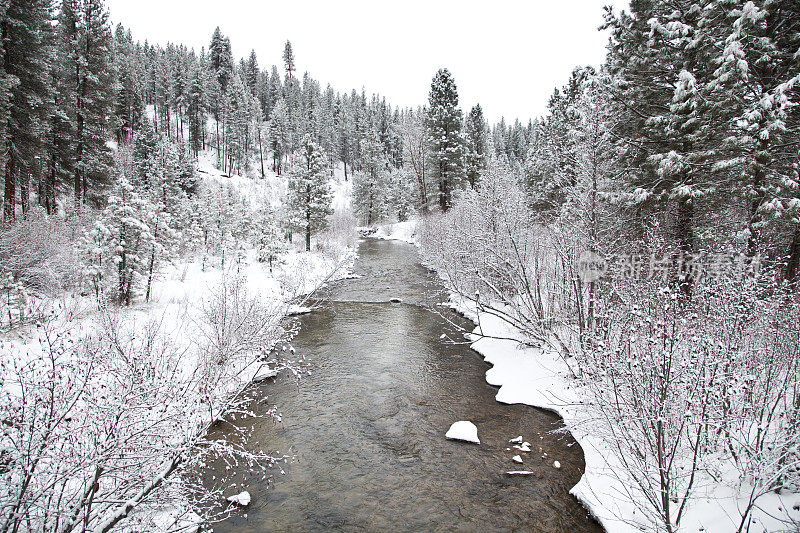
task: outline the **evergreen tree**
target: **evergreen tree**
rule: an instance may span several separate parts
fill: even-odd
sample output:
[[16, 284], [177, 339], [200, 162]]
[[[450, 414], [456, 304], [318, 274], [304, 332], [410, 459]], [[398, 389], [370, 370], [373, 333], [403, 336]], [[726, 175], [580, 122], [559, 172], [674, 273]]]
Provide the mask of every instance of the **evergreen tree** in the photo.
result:
[[[130, 305], [143, 280], [148, 269], [150, 252], [156, 241], [153, 236], [148, 220], [152, 214], [152, 206], [138, 193], [134, 187], [124, 176], [119, 176], [108, 198], [108, 204], [87, 240], [92, 246], [91, 262], [95, 265], [95, 271], [111, 268], [116, 276], [115, 291], [118, 301], [126, 305]], [[97, 265], [105, 265], [101, 269]]]
[[288, 203], [293, 230], [303, 231], [305, 235], [306, 251], [311, 251], [311, 235], [327, 227], [327, 216], [331, 214], [332, 193], [328, 179], [329, 174], [323, 151], [307, 134], [302, 141], [299, 162], [290, 172], [288, 184], [289, 188]]
[[100, 0], [63, 0], [59, 27], [62, 32], [60, 55], [70, 72], [74, 98], [62, 99], [65, 116], [75, 117], [73, 190], [76, 201], [80, 203], [88, 201], [90, 192], [96, 194], [98, 188], [109, 181], [111, 169], [111, 156], [107, 144], [109, 132], [109, 120], [113, 107], [113, 70], [110, 63], [113, 54], [111, 33], [108, 23], [108, 14]]
[[259, 76], [260, 72], [258, 66], [257, 58], [255, 50], [251, 50], [250, 54], [245, 64], [244, 75], [247, 86], [254, 97], [257, 95], [257, 89], [259, 82]]
[[254, 219], [254, 225], [255, 247], [258, 252], [258, 261], [269, 265], [270, 272], [272, 272], [274, 265], [287, 248], [284, 238], [284, 233], [279, 220], [278, 215], [274, 209], [268, 203], [266, 199], [264, 204], [256, 213]]
[[0, 122], [5, 126], [3, 133], [5, 158], [4, 177], [4, 219], [14, 219], [18, 185], [23, 214], [29, 209], [30, 187], [31, 181], [40, 170], [37, 160], [40, 155], [46, 130], [50, 103], [49, 53], [46, 38], [50, 21], [49, 5], [45, 0], [12, 0], [5, 3], [5, 12], [0, 23], [0, 35], [2, 39], [4, 84], [3, 100], [7, 99], [7, 105], [0, 112], [7, 113]]
[[369, 226], [385, 217], [388, 213], [388, 198], [390, 192], [388, 161], [376, 132], [374, 131], [363, 143], [362, 161], [360, 165], [360, 170], [353, 175], [353, 205], [355, 213]]
[[432, 174], [438, 183], [440, 208], [446, 211], [452, 204], [452, 195], [454, 190], [462, 185], [464, 178], [463, 138], [461, 133], [462, 113], [458, 106], [458, 96], [456, 86], [451, 74], [447, 69], [440, 69], [433, 79], [429, 96], [429, 105], [426, 124], [433, 165]]
[[485, 120], [481, 106], [477, 104], [471, 110], [467, 117], [465, 124], [465, 156], [466, 178], [471, 188], [476, 189], [482, 171], [486, 169], [488, 161], [487, 146], [488, 126]]
[[296, 68], [294, 55], [291, 43], [289, 40], [287, 40], [284, 49], [283, 54], [283, 58], [287, 79], [291, 79], [292, 76]]
[[280, 98], [282, 97], [283, 90], [281, 80], [277, 66], [273, 65], [269, 77], [269, 81], [267, 93], [267, 100], [266, 107], [264, 111], [264, 116], [269, 118], [272, 114], [272, 111]]
[[272, 167], [273, 171], [280, 175], [282, 170], [283, 158], [288, 153], [291, 142], [291, 134], [289, 124], [288, 110], [284, 99], [280, 98], [274, 108], [269, 123], [269, 135], [270, 149], [273, 155], [273, 163]]

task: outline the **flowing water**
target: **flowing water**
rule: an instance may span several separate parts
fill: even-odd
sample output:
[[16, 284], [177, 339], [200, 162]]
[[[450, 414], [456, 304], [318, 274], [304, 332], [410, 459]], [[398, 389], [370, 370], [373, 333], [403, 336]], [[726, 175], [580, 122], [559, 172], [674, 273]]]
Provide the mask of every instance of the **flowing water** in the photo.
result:
[[[322, 308], [302, 317], [302, 330], [292, 343], [310, 364], [311, 375], [299, 381], [285, 375], [258, 386], [257, 393], [276, 406], [284, 418], [277, 424], [267, 419], [255, 419], [253, 441], [293, 457], [269, 483], [242, 478], [253, 499], [249, 507], [213, 527], [216, 532], [309, 531], [483, 531], [512, 530], [550, 532], [602, 531], [568, 491], [579, 479], [584, 467], [582, 451], [568, 433], [551, 433], [564, 425], [555, 414], [526, 406], [496, 403], [496, 389], [485, 382], [486, 363], [464, 343], [459, 327], [471, 327], [464, 319], [435, 304], [443, 299], [439, 280], [420, 264], [415, 248], [404, 243], [366, 239], [360, 245], [355, 271], [361, 278], [340, 281], [327, 290]], [[451, 422], [471, 419], [478, 428], [481, 446], [444, 439]], [[520, 435], [532, 444], [532, 453], [523, 455], [524, 465], [512, 463], [508, 440]], [[533, 476], [508, 476], [504, 472], [523, 469], [535, 472]], [[553, 459], [562, 463], [560, 471], [552, 467]]]

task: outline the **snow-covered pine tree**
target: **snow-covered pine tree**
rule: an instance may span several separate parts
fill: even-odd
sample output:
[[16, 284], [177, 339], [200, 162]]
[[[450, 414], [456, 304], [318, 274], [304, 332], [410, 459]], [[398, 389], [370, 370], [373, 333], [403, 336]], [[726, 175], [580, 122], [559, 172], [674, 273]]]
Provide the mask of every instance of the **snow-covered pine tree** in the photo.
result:
[[373, 132], [362, 144], [362, 157], [359, 170], [353, 174], [353, 207], [356, 215], [360, 217], [368, 227], [388, 215], [388, 201], [390, 193], [389, 170], [389, 165], [381, 143], [378, 138], [377, 132]]
[[461, 130], [462, 122], [462, 113], [458, 105], [458, 95], [456, 85], [450, 72], [446, 69], [440, 69], [434, 77], [431, 86], [426, 124], [429, 144], [431, 148], [432, 174], [438, 183], [439, 193], [439, 206], [445, 211], [451, 207], [453, 191], [462, 186], [465, 178], [463, 152], [464, 144]]
[[466, 118], [464, 131], [465, 137], [465, 156], [466, 178], [471, 188], [476, 189], [478, 184], [481, 172], [486, 169], [488, 161], [487, 145], [488, 127], [480, 104], [475, 104]]
[[311, 139], [310, 135], [306, 135], [302, 141], [299, 160], [290, 172], [288, 184], [288, 206], [293, 229], [305, 233], [306, 250], [311, 251], [311, 235], [327, 227], [327, 218], [332, 212], [332, 193], [329, 181], [329, 175], [327, 163], [322, 149]]
[[284, 158], [288, 153], [291, 145], [291, 134], [289, 122], [288, 111], [285, 100], [280, 98], [273, 109], [269, 122], [269, 145], [273, 159], [272, 170], [280, 175], [282, 170]]
[[249, 56], [245, 63], [244, 76], [244, 80], [253, 97], [257, 97], [257, 90], [259, 82], [259, 75], [260, 73], [256, 54], [254, 49], [252, 49]]
[[532, 207], [543, 215], [557, 215], [565, 201], [568, 189], [576, 183], [575, 163], [577, 155], [573, 133], [576, 127], [578, 118], [574, 107], [582, 93], [584, 81], [595, 73], [592, 68], [578, 68], [573, 71], [567, 84], [560, 89], [555, 90], [548, 103], [548, 116], [539, 124], [538, 141], [530, 146], [524, 166], [525, 183]]
[[263, 204], [257, 211], [254, 216], [253, 227], [254, 245], [258, 253], [258, 261], [269, 265], [270, 272], [272, 272], [274, 266], [281, 256], [287, 249], [287, 245], [284, 239], [285, 233], [283, 229], [276, 210], [269, 205], [269, 199], [264, 199]]
[[17, 188], [23, 213], [28, 211], [29, 205], [31, 176], [39, 171], [37, 159], [40, 154], [50, 106], [49, 65], [46, 36], [51, 22], [48, 2], [44, 0], [12, 0], [5, 3], [5, 12], [0, 23], [3, 52], [2, 62], [5, 79], [4, 86], [10, 91], [3, 96], [8, 99], [8, 107], [3, 107], [0, 113], [7, 113], [3, 121], [5, 128], [2, 132], [4, 160], [4, 203], [3, 216], [5, 220], [14, 219], [17, 200]]
[[111, 155], [107, 143], [109, 132], [108, 120], [113, 110], [113, 70], [110, 63], [113, 53], [112, 37], [108, 21], [108, 13], [100, 0], [63, 0], [59, 28], [64, 33], [60, 43], [59, 60], [66, 64], [74, 85], [71, 95], [75, 98], [62, 98], [65, 115], [75, 119], [73, 190], [76, 201], [82, 203], [90, 199], [90, 195], [99, 193], [98, 188], [108, 183], [111, 171]]
[[718, 46], [714, 64], [719, 66], [713, 73], [710, 90], [703, 97], [713, 103], [712, 112], [724, 119], [726, 136], [716, 166], [729, 172], [747, 205], [749, 219], [747, 223], [748, 251], [751, 255], [777, 245], [783, 248], [776, 253], [787, 256], [786, 278], [793, 279], [797, 276], [800, 256], [800, 183], [797, 179], [797, 145], [800, 140], [800, 65], [797, 54], [800, 49], [800, 6], [790, 2], [726, 0], [713, 2], [702, 12], [702, 23]]
[[133, 185], [124, 176], [120, 176], [109, 194], [107, 206], [102, 213], [95, 229], [96, 235], [88, 239], [97, 258], [97, 250], [102, 250], [102, 264], [116, 275], [115, 292], [118, 301], [126, 305], [130, 305], [147, 271], [149, 264], [150, 252], [157, 243], [152, 233], [149, 223], [153, 213], [153, 206], [137, 192]]
[[[715, 134], [722, 134], [715, 117], [707, 108], [707, 95], [713, 62], [712, 54], [718, 44], [710, 40], [709, 30], [700, 19], [702, 11], [693, 0], [682, 0], [678, 2], [633, 2], [630, 13], [617, 17], [608, 10], [606, 25], [612, 29], [608, 67], [614, 81], [611, 91], [617, 115], [617, 134], [626, 139], [624, 152], [625, 166], [631, 170], [627, 175], [629, 197], [634, 208], [653, 208], [669, 217], [675, 247], [683, 254], [693, 254], [696, 247], [697, 221], [696, 207], [702, 202], [711, 201], [713, 192], [718, 189], [712, 166], [715, 149], [719, 139], [713, 139]], [[683, 286], [685, 294], [691, 290], [691, 280], [688, 276]]]
[[286, 73], [287, 79], [291, 79], [292, 76], [296, 68], [295, 63], [295, 59], [291, 43], [289, 40], [287, 40], [284, 47], [283, 56], [284, 65]]

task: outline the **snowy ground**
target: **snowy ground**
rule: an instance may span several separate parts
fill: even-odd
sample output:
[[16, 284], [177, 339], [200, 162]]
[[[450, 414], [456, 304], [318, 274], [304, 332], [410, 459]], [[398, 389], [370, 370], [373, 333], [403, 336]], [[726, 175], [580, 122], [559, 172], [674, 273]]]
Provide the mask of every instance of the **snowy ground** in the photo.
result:
[[397, 240], [406, 242], [412, 244], [417, 244], [417, 237], [416, 230], [418, 219], [414, 218], [403, 222], [381, 225], [377, 226], [377, 230], [370, 236], [386, 240]]
[[[580, 482], [569, 491], [576, 496], [608, 531], [622, 533], [652, 531], [655, 526], [636, 508], [646, 507], [632, 480], [627, 480], [617, 458], [611, 453], [608, 441], [603, 439], [597, 416], [584, 401], [589, 395], [581, 389], [563, 358], [554, 350], [547, 348], [528, 348], [515, 339], [521, 339], [520, 332], [497, 316], [485, 312], [478, 313], [473, 301], [458, 299], [452, 294], [450, 305], [478, 325], [474, 331], [472, 349], [481, 354], [492, 367], [486, 373], [487, 383], [500, 387], [495, 400], [509, 404], [525, 404], [557, 412], [563, 418], [567, 428], [584, 451], [586, 468]], [[680, 531], [700, 531], [726, 533], [738, 529], [747, 500], [748, 487], [736, 487], [735, 476], [732, 471], [728, 479], [715, 480], [702, 473], [697, 482], [695, 495], [681, 520]], [[753, 511], [754, 521], [749, 531], [786, 531], [786, 523], [779, 520], [789, 515], [800, 522], [800, 494], [780, 495], [769, 493], [758, 500], [759, 508]], [[385, 239], [394, 239], [416, 244], [416, 220], [380, 226], [374, 236]]]

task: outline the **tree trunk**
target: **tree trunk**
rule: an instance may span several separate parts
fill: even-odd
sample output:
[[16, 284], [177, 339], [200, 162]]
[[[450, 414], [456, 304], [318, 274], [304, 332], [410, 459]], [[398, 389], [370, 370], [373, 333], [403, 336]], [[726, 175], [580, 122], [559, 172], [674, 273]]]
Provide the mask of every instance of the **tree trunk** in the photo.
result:
[[19, 175], [20, 202], [23, 219], [29, 210], [30, 196], [30, 174], [26, 172]]
[[14, 164], [15, 160], [13, 151], [12, 143], [10, 139], [7, 143], [8, 149], [8, 159], [6, 164], [5, 175], [4, 202], [4, 212], [3, 216], [4, 220], [9, 221], [15, 219], [15, 210], [16, 194], [15, 187]]
[[306, 251], [311, 251], [311, 214], [310, 210], [306, 210]]
[[46, 188], [46, 212], [51, 215], [56, 213], [56, 181], [57, 163], [55, 153], [51, 157], [51, 170], [48, 182]]
[[789, 249], [789, 254], [786, 271], [786, 278], [789, 282], [796, 283], [800, 280], [800, 224], [796, 224], [792, 242]]
[[681, 199], [678, 204], [677, 224], [676, 233], [676, 243], [683, 260], [683, 272], [684, 278], [680, 284], [681, 292], [687, 297], [691, 296], [693, 282], [691, 269], [689, 263], [693, 260], [692, 256], [694, 243], [693, 222], [694, 210], [692, 200]]
[[219, 134], [219, 114], [217, 113], [215, 117], [216, 133], [216, 146], [217, 160], [219, 163], [220, 159], [220, 155]]
[[[85, 94], [86, 80], [79, 76], [79, 83], [77, 99], [76, 155], [74, 184], [74, 191], [76, 203], [80, 205], [85, 198], [82, 193], [85, 189], [83, 168], [84, 142], [84, 128], [83, 103]], [[76, 72], [80, 73], [80, 66], [76, 66]]]
[[263, 153], [262, 143], [261, 136], [261, 128], [259, 124], [258, 131], [259, 153], [260, 157], [261, 171], [261, 177], [264, 178], [265, 176], [264, 164]]

